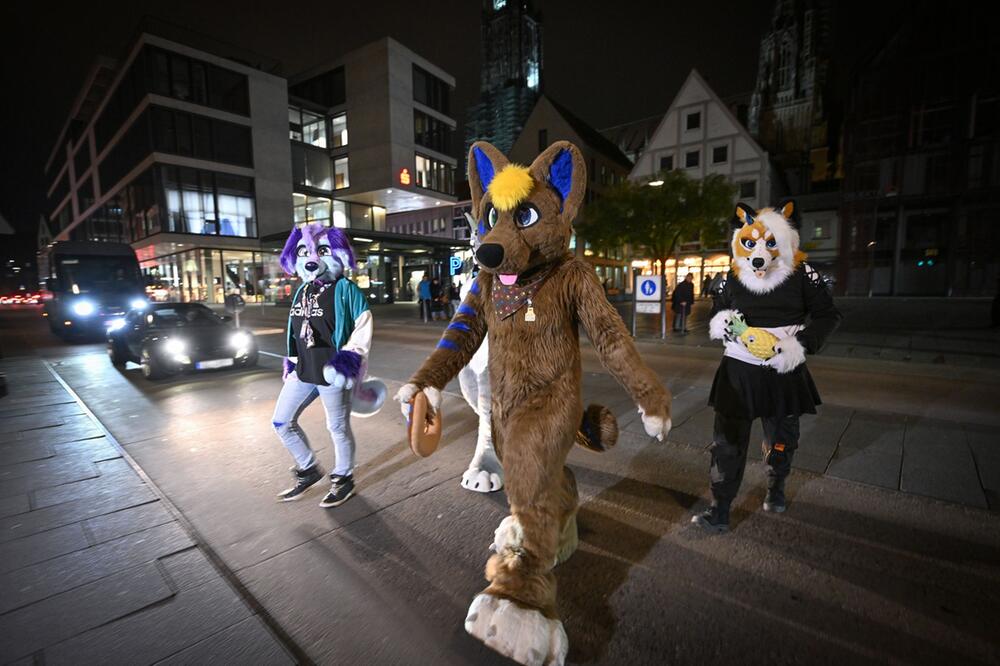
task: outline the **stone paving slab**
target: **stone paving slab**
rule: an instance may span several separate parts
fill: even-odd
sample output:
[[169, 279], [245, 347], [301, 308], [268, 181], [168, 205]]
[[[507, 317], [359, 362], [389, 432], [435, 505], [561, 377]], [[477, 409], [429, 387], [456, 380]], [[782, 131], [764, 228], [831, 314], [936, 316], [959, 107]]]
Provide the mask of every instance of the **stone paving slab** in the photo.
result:
[[0, 520], [0, 543], [15, 539], [46, 530], [143, 504], [156, 500], [156, 495], [145, 485], [125, 489], [101, 500], [85, 503], [70, 502], [9, 516]]
[[166, 602], [88, 631], [44, 649], [45, 666], [90, 664], [121, 660], [134, 665], [153, 664], [209, 637], [222, 630], [250, 617], [250, 611], [223, 580], [219, 579], [197, 587], [179, 592]]
[[154, 563], [148, 563], [107, 577], [100, 580], [48, 598], [35, 604], [0, 616], [0, 655], [19, 656], [31, 654], [53, 643], [61, 641], [122, 617], [174, 595]]
[[900, 490], [983, 508], [988, 508], [973, 455], [963, 429], [952, 424], [932, 421], [908, 421], [905, 435]]
[[171, 522], [175, 520], [159, 501], [155, 501], [81, 521], [83, 526], [92, 544], [108, 541], [153, 527]]
[[98, 475], [94, 478], [41, 488], [32, 492], [32, 506], [36, 509], [44, 508], [65, 502], [90, 502], [118, 494], [124, 490], [144, 485], [142, 479], [137, 476], [125, 460], [117, 459], [93, 463]]
[[156, 663], [160, 666], [202, 666], [206, 664], [252, 664], [256, 666], [277, 666], [294, 663], [290, 656], [278, 647], [258, 617], [250, 617], [227, 628], [184, 650]]
[[68, 525], [0, 544], [0, 574], [33, 564], [88, 547], [90, 544], [81, 523], [74, 523]]
[[108, 575], [132, 565], [153, 560], [168, 554], [189, 548], [193, 545], [188, 535], [175, 522], [145, 530], [0, 575], [0, 614]]
[[28, 511], [30, 508], [30, 503], [27, 494], [16, 495], [0, 498], [0, 518], [4, 518], [9, 516]]
[[0, 663], [151, 663], [178, 654], [178, 664], [208, 658], [228, 663], [226, 654], [259, 655], [265, 663], [291, 663], [289, 655], [261, 621], [255, 617], [150, 488], [86, 412], [38, 360], [11, 362], [5, 358], [0, 364], [16, 392], [0, 401]]

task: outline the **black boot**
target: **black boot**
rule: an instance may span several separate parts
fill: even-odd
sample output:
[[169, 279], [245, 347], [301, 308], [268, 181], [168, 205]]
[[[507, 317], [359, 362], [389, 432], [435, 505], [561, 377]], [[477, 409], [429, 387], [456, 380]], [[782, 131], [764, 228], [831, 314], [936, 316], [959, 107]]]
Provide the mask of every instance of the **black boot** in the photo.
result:
[[292, 501], [300, 499], [308, 489], [323, 479], [323, 473], [319, 466], [315, 464], [306, 470], [299, 470], [296, 468], [292, 468], [293, 476], [295, 483], [293, 487], [279, 493], [277, 497], [279, 501]]
[[794, 449], [790, 450], [779, 444], [771, 447], [765, 441], [762, 445], [763, 451], [763, 459], [767, 467], [767, 494], [763, 504], [764, 511], [776, 513], [781, 513], [786, 510], [785, 481], [791, 470], [791, 466]]
[[784, 490], [784, 478], [776, 479], [772, 481], [770, 479], [766, 497], [763, 504], [763, 510], [768, 512], [781, 513], [786, 510], [786, 502]]
[[714, 502], [709, 508], [700, 514], [692, 517], [691, 522], [708, 531], [715, 533], [723, 533], [729, 531], [730, 513], [730, 508], [729, 503], [720, 503]]

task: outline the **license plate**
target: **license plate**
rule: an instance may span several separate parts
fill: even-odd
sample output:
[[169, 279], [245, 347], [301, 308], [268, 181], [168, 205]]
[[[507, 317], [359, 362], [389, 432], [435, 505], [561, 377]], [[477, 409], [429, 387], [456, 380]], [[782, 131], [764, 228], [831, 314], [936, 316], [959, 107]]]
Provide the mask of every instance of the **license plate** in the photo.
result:
[[196, 369], [214, 369], [232, 366], [234, 362], [233, 359], [218, 359], [216, 360], [212, 360], [197, 362], [195, 365]]

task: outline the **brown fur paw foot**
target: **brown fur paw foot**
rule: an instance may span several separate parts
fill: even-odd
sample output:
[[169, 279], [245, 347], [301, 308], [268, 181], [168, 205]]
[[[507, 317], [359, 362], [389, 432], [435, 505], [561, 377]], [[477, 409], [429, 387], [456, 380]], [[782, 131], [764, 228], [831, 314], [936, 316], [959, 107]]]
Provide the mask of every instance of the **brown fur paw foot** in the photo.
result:
[[537, 666], [560, 666], [564, 664], [568, 649], [568, 640], [562, 623], [558, 620], [547, 618], [537, 610], [519, 607], [512, 601], [482, 592], [475, 598], [470, 606], [465, 622], [465, 628], [468, 633], [499, 653], [524, 665]]

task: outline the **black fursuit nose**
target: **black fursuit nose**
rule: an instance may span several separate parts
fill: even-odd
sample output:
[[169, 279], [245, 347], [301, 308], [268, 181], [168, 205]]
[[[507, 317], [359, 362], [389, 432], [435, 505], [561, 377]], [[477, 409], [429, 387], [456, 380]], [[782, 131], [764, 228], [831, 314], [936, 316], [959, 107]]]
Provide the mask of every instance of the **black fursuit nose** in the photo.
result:
[[504, 249], [502, 245], [495, 243], [487, 243], [480, 246], [476, 252], [477, 261], [483, 266], [490, 269], [497, 268], [503, 262], [504, 256]]

